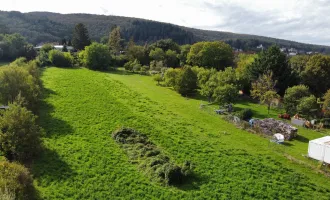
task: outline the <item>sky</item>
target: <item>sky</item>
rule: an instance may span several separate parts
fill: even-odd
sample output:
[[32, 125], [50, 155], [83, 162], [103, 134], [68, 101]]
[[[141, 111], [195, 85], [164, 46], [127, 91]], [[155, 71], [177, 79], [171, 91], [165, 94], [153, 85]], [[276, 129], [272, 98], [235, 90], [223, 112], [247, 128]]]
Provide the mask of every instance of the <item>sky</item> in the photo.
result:
[[45, 11], [61, 13], [86, 13], [123, 16], [141, 18], [171, 23], [183, 26], [209, 30], [227, 31], [236, 33], [251, 34], [286, 39], [300, 42], [325, 45], [330, 45], [330, 0], [91, 0], [58, 0], [54, 1], [42, 0], [0, 0], [0, 10], [28, 12], [37, 11]]

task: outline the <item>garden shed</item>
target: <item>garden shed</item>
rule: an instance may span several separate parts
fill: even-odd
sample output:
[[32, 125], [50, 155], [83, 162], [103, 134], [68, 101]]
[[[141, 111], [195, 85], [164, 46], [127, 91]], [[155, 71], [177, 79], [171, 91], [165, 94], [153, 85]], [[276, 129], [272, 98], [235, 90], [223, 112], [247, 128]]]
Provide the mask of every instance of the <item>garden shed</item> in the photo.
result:
[[326, 163], [330, 164], [330, 136], [326, 136], [324, 137], [313, 140], [309, 141], [308, 154], [309, 157]]

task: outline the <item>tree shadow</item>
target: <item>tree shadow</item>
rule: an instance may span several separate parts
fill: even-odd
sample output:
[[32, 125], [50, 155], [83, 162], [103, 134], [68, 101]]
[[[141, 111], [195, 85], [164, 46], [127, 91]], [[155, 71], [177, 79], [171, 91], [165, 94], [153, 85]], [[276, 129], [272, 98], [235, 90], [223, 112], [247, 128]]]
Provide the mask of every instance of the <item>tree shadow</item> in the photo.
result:
[[201, 186], [207, 183], [208, 178], [205, 176], [200, 175], [195, 173], [192, 173], [192, 174], [186, 177], [185, 178], [181, 184], [174, 184], [173, 186], [180, 190], [186, 191], [199, 190]]
[[127, 76], [132, 75], [136, 75], [137, 73], [132, 72], [124, 70], [113, 69], [113, 70], [102, 71], [102, 72], [110, 74], [123, 75]]
[[41, 127], [44, 129], [45, 133], [45, 137], [48, 137], [62, 135], [66, 135], [74, 132], [72, 126], [65, 121], [61, 119], [59, 119], [51, 115], [55, 110], [54, 106], [45, 101], [47, 100], [46, 99], [58, 94], [52, 90], [51, 90], [47, 88], [43, 88], [43, 99], [40, 104], [39, 115], [38, 121]]
[[297, 135], [297, 138], [296, 136], [295, 140], [305, 143], [309, 143], [309, 139], [301, 135]]
[[280, 144], [282, 144], [282, 145], [290, 147], [288, 146], [295, 146], [291, 143], [287, 142], [284, 142]]
[[49, 183], [49, 184], [54, 181], [66, 180], [67, 179], [71, 177], [76, 175], [76, 173], [69, 167], [67, 163], [63, 161], [60, 157], [55, 151], [45, 148], [44, 148], [39, 156], [32, 165], [32, 169], [31, 171], [32, 173], [34, 178], [43, 180], [43, 183]]

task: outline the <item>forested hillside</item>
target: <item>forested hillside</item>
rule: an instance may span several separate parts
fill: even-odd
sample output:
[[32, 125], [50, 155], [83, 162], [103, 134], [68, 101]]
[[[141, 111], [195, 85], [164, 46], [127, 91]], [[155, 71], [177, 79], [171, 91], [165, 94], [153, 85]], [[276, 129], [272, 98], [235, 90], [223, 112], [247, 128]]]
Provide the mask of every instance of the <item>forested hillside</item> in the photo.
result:
[[326, 46], [305, 44], [296, 42], [266, 37], [242, 34], [237, 34], [226, 32], [201, 30], [183, 27], [171, 24], [126, 17], [98, 15], [84, 14], [62, 14], [43, 12], [24, 13], [16, 12], [8, 12], [0, 11], [0, 32], [6, 32], [19, 33], [28, 38], [28, 41], [34, 44], [45, 42], [59, 41], [64, 38], [69, 39], [72, 37], [72, 31], [76, 23], [84, 23], [88, 29], [92, 40], [100, 41], [102, 37], [107, 36], [114, 26], [120, 26], [123, 38], [127, 41], [132, 37], [139, 44], [150, 43], [162, 39], [170, 38], [180, 44], [191, 44], [200, 41], [224, 40], [232, 46], [238, 48], [245, 50], [254, 50], [256, 46], [262, 44], [267, 47], [273, 44], [277, 44], [282, 47], [293, 48], [305, 51], [314, 51], [326, 53], [330, 53], [330, 47]]

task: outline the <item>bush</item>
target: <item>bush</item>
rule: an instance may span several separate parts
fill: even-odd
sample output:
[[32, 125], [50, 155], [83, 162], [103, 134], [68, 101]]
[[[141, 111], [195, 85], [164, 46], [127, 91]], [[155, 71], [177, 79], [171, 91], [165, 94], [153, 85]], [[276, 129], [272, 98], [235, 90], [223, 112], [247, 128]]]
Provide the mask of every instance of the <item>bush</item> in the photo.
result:
[[162, 76], [160, 75], [162, 74], [156, 74], [153, 76], [153, 80], [157, 82], [157, 85], [160, 85], [160, 82], [164, 81], [163, 80]]
[[324, 100], [323, 107], [322, 107], [324, 111], [324, 115], [327, 117], [330, 117], [330, 88], [325, 95], [324, 94], [324, 98], [323, 96]]
[[316, 110], [318, 106], [317, 103], [316, 97], [314, 95], [310, 95], [312, 96], [302, 98], [299, 103], [297, 107], [297, 112], [298, 110], [299, 114], [306, 115], [304, 116], [310, 117], [313, 112], [313, 110]]
[[120, 56], [116, 56], [114, 59], [114, 66], [117, 67], [124, 67], [124, 66], [128, 61], [129, 63], [129, 61], [126, 55], [118, 55]]
[[0, 161], [0, 199], [10, 199], [25, 200], [36, 199], [36, 192], [33, 185], [33, 181], [28, 170], [23, 166], [19, 164], [15, 163], [11, 163], [6, 161]]
[[197, 77], [190, 67], [186, 67], [176, 76], [174, 89], [180, 94], [182, 95], [186, 95], [190, 94], [195, 93], [195, 92], [197, 88]]
[[164, 65], [163, 61], [151, 61], [150, 64], [150, 70], [155, 71], [156, 71], [160, 72], [163, 67], [164, 69]]
[[238, 91], [237, 87], [231, 84], [224, 84], [226, 85], [216, 87], [214, 90], [213, 97], [215, 98], [215, 102], [219, 103], [219, 105], [225, 105], [233, 103], [237, 100], [238, 96]]
[[38, 54], [36, 61], [37, 59], [37, 61], [40, 65], [40, 67], [44, 67], [50, 65], [51, 63], [49, 60], [49, 58], [48, 53], [44, 51], [40, 51], [39, 56]]
[[297, 110], [297, 105], [299, 104], [299, 100], [302, 99], [302, 98], [310, 95], [309, 89], [307, 86], [303, 85], [298, 85], [287, 89], [285, 92], [284, 99], [284, 107], [287, 113], [291, 114], [296, 114]]
[[3, 152], [7, 159], [11, 160], [26, 161], [36, 156], [40, 150], [41, 144], [41, 129], [35, 122], [36, 118], [33, 114], [24, 107], [21, 106], [16, 103], [9, 105], [9, 109], [3, 112], [0, 118], [0, 150]]
[[142, 66], [141, 65], [137, 59], [133, 60], [135, 61], [130, 61], [126, 63], [125, 64], [124, 66], [125, 70], [129, 71], [138, 72], [142, 70]]
[[11, 63], [10, 62], [10, 66], [21, 66], [26, 64], [27, 63], [27, 59], [24, 57], [19, 57], [21, 58], [17, 58], [16, 60]]
[[236, 113], [237, 117], [238, 117], [243, 120], [247, 121], [253, 117], [253, 111], [250, 109], [244, 109]]
[[7, 105], [9, 103], [13, 103], [18, 96], [22, 97], [24, 100], [28, 109], [36, 111], [39, 100], [40, 94], [41, 82], [39, 77], [40, 75], [35, 61], [32, 61], [25, 65], [21, 67], [15, 66], [3, 69], [0, 73], [0, 101], [3, 105]]
[[110, 67], [112, 63], [112, 59], [109, 48], [107, 45], [105, 45], [97, 43], [93, 43], [89, 46], [85, 47], [85, 50], [79, 54], [80, 62], [81, 63], [86, 67], [90, 69], [99, 70], [106, 70]]
[[180, 71], [180, 69], [176, 69], [170, 68], [166, 70], [164, 75], [165, 83], [166, 85], [170, 87], [174, 87], [176, 82], [177, 76], [179, 75]]
[[51, 50], [49, 53], [49, 61], [54, 65], [58, 67], [72, 67], [73, 63], [73, 58], [69, 52], [66, 52], [64, 53], [60, 51], [56, 50]]

